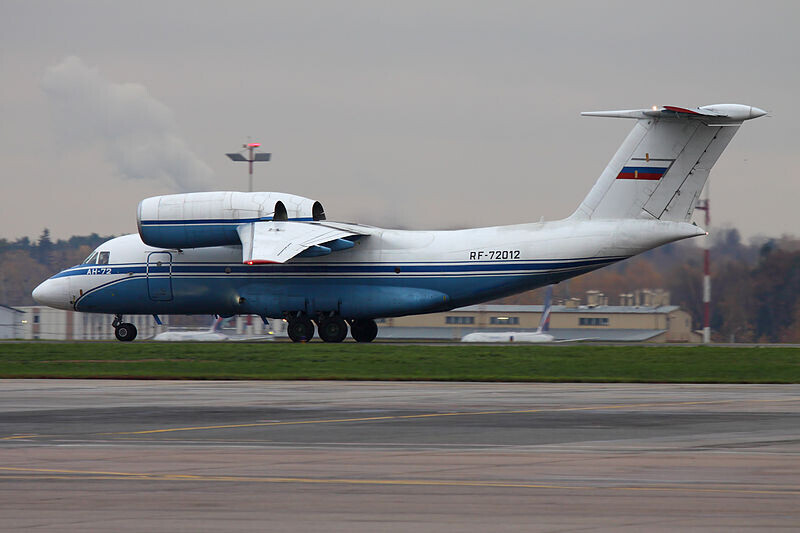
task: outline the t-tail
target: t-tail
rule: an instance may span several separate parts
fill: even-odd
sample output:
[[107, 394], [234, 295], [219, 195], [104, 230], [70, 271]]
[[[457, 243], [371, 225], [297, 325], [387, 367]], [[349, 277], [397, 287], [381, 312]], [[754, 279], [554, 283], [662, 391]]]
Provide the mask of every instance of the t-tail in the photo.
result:
[[553, 285], [547, 285], [545, 292], [545, 296], [543, 312], [540, 321], [538, 328], [536, 332], [537, 334], [549, 332], [550, 326], [550, 314], [552, 305]]
[[636, 124], [589, 193], [572, 216], [573, 219], [641, 219], [683, 222], [689, 222], [710, 171], [743, 122], [767, 114], [759, 108], [736, 104], [718, 104], [691, 109], [669, 106], [638, 110], [586, 112], [581, 115], [637, 119]]

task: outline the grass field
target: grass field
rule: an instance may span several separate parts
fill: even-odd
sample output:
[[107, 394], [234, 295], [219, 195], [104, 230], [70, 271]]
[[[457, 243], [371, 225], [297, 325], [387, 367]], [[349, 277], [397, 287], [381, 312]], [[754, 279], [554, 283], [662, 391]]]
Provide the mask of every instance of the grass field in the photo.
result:
[[319, 343], [301, 344], [281, 343], [259, 344], [181, 343], [170, 344], [150, 343], [0, 343], [0, 378], [265, 379], [269, 380], [298, 379], [494, 381], [741, 383], [800, 383], [800, 349], [784, 347], [687, 347], [562, 345], [558, 346], [443, 346], [391, 345], [345, 343], [336, 345]]

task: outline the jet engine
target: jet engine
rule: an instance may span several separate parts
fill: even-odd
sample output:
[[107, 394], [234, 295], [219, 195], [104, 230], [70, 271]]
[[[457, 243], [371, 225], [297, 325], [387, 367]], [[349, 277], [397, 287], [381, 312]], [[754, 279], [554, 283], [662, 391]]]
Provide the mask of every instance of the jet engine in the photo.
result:
[[137, 211], [137, 227], [143, 242], [151, 246], [165, 248], [193, 248], [241, 244], [237, 229], [241, 224], [274, 220], [315, 221], [326, 220], [322, 205], [314, 200], [295, 195], [272, 192], [200, 192], [159, 196], [148, 198], [140, 202]]

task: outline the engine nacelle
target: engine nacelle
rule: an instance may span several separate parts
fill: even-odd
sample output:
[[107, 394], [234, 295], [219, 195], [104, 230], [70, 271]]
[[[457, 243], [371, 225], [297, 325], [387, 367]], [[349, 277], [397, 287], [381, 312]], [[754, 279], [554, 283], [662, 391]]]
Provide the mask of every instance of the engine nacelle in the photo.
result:
[[137, 214], [137, 227], [143, 242], [151, 246], [166, 248], [191, 248], [241, 244], [237, 231], [239, 225], [251, 222], [275, 220], [295, 220], [302, 221], [325, 220], [324, 209], [320, 203], [311, 199], [289, 194], [270, 192], [257, 192], [249, 193], [220, 191], [167, 195], [148, 198], [139, 203]]

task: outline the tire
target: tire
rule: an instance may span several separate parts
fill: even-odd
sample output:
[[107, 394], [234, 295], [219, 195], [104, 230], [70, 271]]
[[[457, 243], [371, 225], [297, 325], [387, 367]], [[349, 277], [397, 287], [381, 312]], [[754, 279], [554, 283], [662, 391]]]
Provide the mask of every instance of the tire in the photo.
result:
[[115, 329], [115, 335], [118, 341], [127, 342], [133, 341], [137, 335], [137, 329], [133, 324], [129, 323], [120, 323]]
[[352, 322], [351, 327], [351, 335], [356, 342], [371, 342], [376, 338], [378, 331], [378, 327], [374, 319], [357, 319]]
[[297, 318], [289, 321], [287, 328], [287, 332], [290, 338], [294, 342], [306, 342], [311, 340], [314, 335], [314, 324], [307, 318]]
[[334, 316], [325, 319], [319, 322], [319, 335], [322, 340], [326, 342], [338, 343], [343, 341], [346, 337], [348, 332], [347, 323], [340, 316]]

